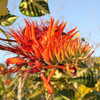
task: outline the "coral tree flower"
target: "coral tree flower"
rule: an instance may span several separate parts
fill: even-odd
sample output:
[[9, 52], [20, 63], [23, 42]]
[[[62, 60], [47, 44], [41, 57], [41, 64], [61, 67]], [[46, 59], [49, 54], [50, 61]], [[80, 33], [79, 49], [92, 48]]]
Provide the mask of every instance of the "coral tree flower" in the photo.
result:
[[[53, 76], [55, 71], [54, 70], [54, 69], [71, 70], [75, 73], [74, 74], [76, 73], [76, 67], [72, 65], [72, 66], [69, 65], [73, 64], [77, 60], [85, 59], [92, 54], [91, 49], [92, 49], [90, 45], [82, 41], [81, 41], [79, 37], [75, 37], [76, 34], [79, 34], [76, 27], [71, 30], [67, 32], [64, 32], [65, 27], [66, 25], [64, 22], [60, 23], [58, 21], [54, 21], [54, 20], [55, 19], [51, 18], [49, 23], [38, 24], [38, 23], [25, 20], [26, 25], [24, 29], [20, 29], [17, 31], [11, 30], [10, 34], [13, 39], [13, 43], [10, 39], [12, 45], [5, 45], [1, 44], [0, 47], [1, 50], [6, 50], [14, 53], [18, 55], [18, 57], [8, 58], [6, 62], [8, 65], [11, 64], [17, 65], [15, 68], [9, 69], [5, 72], [15, 72], [20, 71], [22, 66], [25, 65], [29, 66], [27, 67], [29, 68], [23, 71], [25, 72], [32, 73], [39, 72], [41, 73], [40, 76], [44, 83], [44, 85], [51, 94], [53, 91], [50, 85], [50, 80], [51, 76]], [[42, 73], [42, 69], [51, 69], [50, 75], [49, 75], [47, 79], [43, 73]]]

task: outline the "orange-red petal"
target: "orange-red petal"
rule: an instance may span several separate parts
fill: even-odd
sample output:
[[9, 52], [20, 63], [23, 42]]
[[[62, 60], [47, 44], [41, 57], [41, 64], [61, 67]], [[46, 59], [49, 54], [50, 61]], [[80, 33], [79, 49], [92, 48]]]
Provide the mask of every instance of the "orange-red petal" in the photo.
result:
[[26, 61], [24, 59], [16, 57], [12, 57], [14, 58], [8, 58], [6, 61], [6, 62], [8, 65], [11, 64], [16, 64], [20, 65], [21, 64], [26, 63]]

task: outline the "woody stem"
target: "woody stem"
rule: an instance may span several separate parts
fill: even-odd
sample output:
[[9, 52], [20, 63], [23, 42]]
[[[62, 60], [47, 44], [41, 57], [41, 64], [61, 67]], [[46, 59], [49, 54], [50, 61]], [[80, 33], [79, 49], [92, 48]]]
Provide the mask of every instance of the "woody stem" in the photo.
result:
[[18, 80], [19, 84], [18, 85], [18, 100], [22, 100], [22, 77], [20, 76]]
[[22, 100], [22, 96], [23, 96], [22, 92], [24, 85], [24, 83], [28, 75], [26, 72], [23, 76], [21, 74], [18, 80], [18, 84], [19, 82], [18, 87], [18, 98], [17, 96], [18, 100]]

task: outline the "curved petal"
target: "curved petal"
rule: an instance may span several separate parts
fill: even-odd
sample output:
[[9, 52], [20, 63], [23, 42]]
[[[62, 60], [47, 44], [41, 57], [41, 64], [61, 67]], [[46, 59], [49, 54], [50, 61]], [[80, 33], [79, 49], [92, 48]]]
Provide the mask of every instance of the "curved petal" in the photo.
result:
[[8, 58], [6, 61], [6, 62], [8, 65], [11, 64], [18, 64], [18, 65], [22, 64], [26, 62], [24, 59], [16, 57], [12, 57], [14, 58]]

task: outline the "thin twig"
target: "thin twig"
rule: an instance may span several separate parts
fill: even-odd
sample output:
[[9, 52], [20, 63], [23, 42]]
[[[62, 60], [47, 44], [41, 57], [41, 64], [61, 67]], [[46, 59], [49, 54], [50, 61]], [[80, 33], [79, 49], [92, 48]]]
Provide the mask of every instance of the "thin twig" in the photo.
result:
[[0, 40], [10, 42], [17, 42], [15, 40], [7, 39], [0, 38]]

